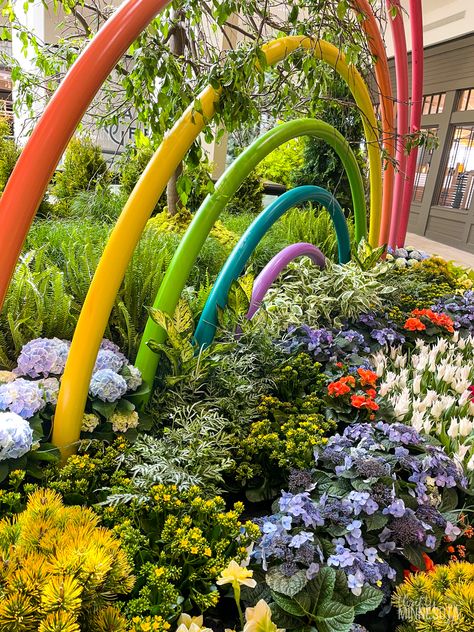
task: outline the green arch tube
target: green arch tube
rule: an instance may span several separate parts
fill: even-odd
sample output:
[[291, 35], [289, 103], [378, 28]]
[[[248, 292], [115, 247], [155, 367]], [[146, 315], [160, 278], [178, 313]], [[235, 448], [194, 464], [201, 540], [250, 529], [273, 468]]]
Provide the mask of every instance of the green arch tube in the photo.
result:
[[[347, 173], [353, 201], [355, 222], [355, 238], [357, 242], [367, 235], [366, 207], [362, 177], [355, 156], [346, 140], [334, 127], [320, 120], [303, 118], [278, 125], [257, 139], [237, 158], [216, 183], [215, 191], [204, 200], [180, 242], [170, 263], [154, 302], [154, 307], [170, 314], [174, 312], [177, 303], [198, 255], [215, 222], [244, 179], [264, 158], [280, 145], [296, 137], [307, 135], [316, 137], [327, 142], [338, 154]], [[145, 387], [152, 385], [160, 358], [147, 347], [147, 341], [153, 339], [162, 343], [166, 338], [166, 333], [149, 318], [140, 345], [135, 364], [142, 374]], [[143, 404], [148, 400], [151, 389], [144, 388], [142, 395], [133, 399], [138, 404]]]
[[218, 306], [222, 308], [227, 304], [227, 298], [232, 282], [240, 276], [249, 258], [263, 237], [273, 225], [285, 212], [303, 202], [312, 201], [318, 202], [326, 207], [333, 221], [336, 232], [338, 244], [339, 263], [344, 264], [350, 260], [350, 242], [347, 224], [342, 209], [332, 194], [321, 187], [307, 185], [291, 189], [274, 201], [257, 216], [242, 236], [225, 262], [211, 290], [196, 328], [194, 337], [198, 346], [208, 346], [213, 340], [217, 325], [217, 314]]

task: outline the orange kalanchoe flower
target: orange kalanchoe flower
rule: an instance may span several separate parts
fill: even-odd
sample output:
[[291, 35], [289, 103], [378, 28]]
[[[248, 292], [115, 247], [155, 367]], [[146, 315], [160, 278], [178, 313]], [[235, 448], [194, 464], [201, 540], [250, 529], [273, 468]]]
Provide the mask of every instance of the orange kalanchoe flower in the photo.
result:
[[426, 330], [426, 325], [418, 318], [408, 318], [405, 323], [404, 325], [404, 329], [411, 331], [421, 331]]
[[376, 373], [370, 370], [359, 367], [357, 370], [358, 375], [359, 375], [362, 386], [368, 385], [369, 386], [375, 387], [378, 378]]
[[441, 313], [441, 314], [433, 312], [431, 309], [416, 309], [412, 311], [412, 315], [416, 317], [419, 316], [425, 316], [434, 324], [445, 329], [450, 333], [454, 333], [454, 323], [450, 317], [446, 314]]
[[372, 399], [363, 395], [351, 395], [351, 405], [356, 408], [366, 408], [374, 411], [379, 409], [378, 404]]

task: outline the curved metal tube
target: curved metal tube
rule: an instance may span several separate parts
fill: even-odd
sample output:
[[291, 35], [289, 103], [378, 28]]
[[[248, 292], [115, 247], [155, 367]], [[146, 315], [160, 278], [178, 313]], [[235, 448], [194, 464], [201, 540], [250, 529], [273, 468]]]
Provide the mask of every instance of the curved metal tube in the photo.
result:
[[[394, 45], [397, 88], [397, 143], [396, 158], [398, 165], [398, 170], [395, 176], [392, 217], [389, 235], [389, 245], [393, 247], [397, 246], [397, 237], [401, 219], [401, 213], [406, 175], [406, 166], [407, 158], [405, 152], [405, 138], [408, 132], [408, 70], [407, 51], [405, 33], [402, 10], [400, 0], [386, 0], [393, 37]], [[392, 7], [396, 9], [395, 17], [391, 16]]]
[[264, 297], [268, 290], [284, 269], [291, 261], [301, 256], [308, 256], [319, 268], [325, 268], [325, 258], [322, 252], [312, 244], [304, 242], [289, 245], [274, 256], [257, 277], [254, 283], [250, 306], [246, 316], [250, 320], [259, 308]]
[[77, 59], [52, 97], [32, 133], [17, 162], [0, 200], [0, 310], [3, 303], [8, 286], [28, 231], [56, 167], [70, 139], [95, 95], [118, 61], [137, 37], [170, 0], [127, 0], [104, 25]]
[[[420, 130], [421, 122], [423, 98], [424, 58], [422, 5], [421, 0], [410, 0], [410, 20], [412, 47], [412, 83], [410, 133], [414, 133]], [[402, 247], [405, 242], [413, 193], [418, 153], [418, 147], [414, 146], [408, 156], [406, 172], [407, 173], [397, 235], [397, 245]]]
[[351, 254], [349, 234], [343, 211], [333, 195], [324, 189], [316, 186], [301, 186], [286, 192], [273, 202], [256, 217], [241, 237], [224, 264], [213, 286], [205, 304], [194, 334], [195, 340], [199, 347], [209, 345], [214, 337], [217, 324], [217, 309], [225, 307], [231, 283], [240, 276], [251, 255], [264, 236], [277, 220], [290, 209], [304, 202], [314, 201], [324, 205], [327, 209], [334, 223], [338, 242], [339, 263], [348, 263]]
[[[383, 144], [389, 156], [395, 160], [395, 121], [392, 86], [385, 45], [382, 38], [377, 21], [368, 0], [352, 0], [353, 9], [362, 17], [361, 26], [367, 38], [368, 46], [375, 60], [374, 64], [376, 79], [380, 100], [381, 117], [383, 137]], [[382, 213], [379, 237], [379, 245], [388, 243], [392, 209], [394, 180], [395, 175], [393, 163], [388, 160], [383, 175]]]

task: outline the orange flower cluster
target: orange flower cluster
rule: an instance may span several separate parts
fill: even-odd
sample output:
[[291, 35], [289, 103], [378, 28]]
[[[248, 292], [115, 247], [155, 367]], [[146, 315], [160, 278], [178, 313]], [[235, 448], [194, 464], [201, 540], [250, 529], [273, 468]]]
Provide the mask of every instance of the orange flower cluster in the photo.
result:
[[[423, 552], [422, 554], [425, 564], [425, 569], [422, 571], [428, 572], [432, 572], [436, 567], [436, 566], [429, 556]], [[403, 572], [405, 579], [409, 577], [412, 573], [420, 572], [421, 569], [413, 565], [410, 565], [410, 569], [405, 569]]]
[[[379, 409], [379, 405], [375, 401], [376, 393], [375, 386], [378, 379], [376, 373], [370, 370], [361, 367], [357, 369], [359, 387], [364, 391], [361, 393], [351, 393], [350, 404], [355, 408], [375, 411]], [[328, 385], [328, 394], [332, 397], [340, 397], [350, 393], [356, 386], [356, 380], [354, 376], [342, 376], [339, 380], [332, 382]]]
[[330, 396], [335, 397], [343, 396], [351, 391], [351, 387], [355, 387], [355, 378], [352, 376], [344, 376], [338, 380], [329, 384], [328, 387], [328, 392]]
[[412, 317], [408, 318], [405, 323], [404, 328], [410, 331], [421, 331], [426, 329], [426, 325], [421, 321], [419, 317], [425, 317], [432, 323], [445, 330], [450, 333], [454, 333], [454, 324], [452, 320], [448, 315], [435, 313], [430, 309], [416, 309], [412, 311]]

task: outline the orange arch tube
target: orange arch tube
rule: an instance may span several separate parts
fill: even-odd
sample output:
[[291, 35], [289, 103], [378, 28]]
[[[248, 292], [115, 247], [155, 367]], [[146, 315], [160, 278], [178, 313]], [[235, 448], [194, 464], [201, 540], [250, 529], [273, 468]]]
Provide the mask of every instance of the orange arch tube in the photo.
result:
[[[377, 21], [368, 0], [352, 0], [353, 8], [362, 18], [361, 26], [366, 36], [370, 51], [375, 58], [374, 68], [380, 97], [383, 143], [390, 158], [395, 158], [395, 121], [393, 101], [393, 94], [385, 46], [379, 28]], [[379, 244], [388, 243], [392, 209], [392, 205], [394, 185], [394, 167], [392, 162], [388, 161], [384, 174], [383, 185], [382, 214], [379, 238]]]
[[127, 0], [104, 25], [73, 65], [50, 101], [22, 152], [0, 200], [0, 310], [23, 244], [40, 202], [64, 150], [91, 101], [120, 58], [137, 37], [169, 0]]

